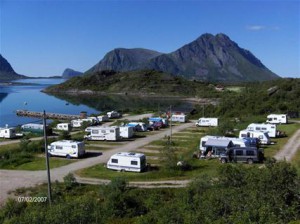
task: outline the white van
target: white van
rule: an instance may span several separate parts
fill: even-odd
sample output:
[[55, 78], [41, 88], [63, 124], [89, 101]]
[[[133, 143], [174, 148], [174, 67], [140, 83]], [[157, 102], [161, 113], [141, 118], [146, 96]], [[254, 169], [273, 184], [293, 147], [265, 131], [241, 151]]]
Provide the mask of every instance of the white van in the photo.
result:
[[0, 128], [0, 138], [4, 138], [8, 139], [15, 138], [16, 136], [16, 132], [15, 128], [11, 127], [7, 127], [3, 128]]
[[99, 126], [95, 126], [93, 127], [89, 127], [85, 129], [85, 131], [90, 133], [89, 135], [85, 135], [84, 138], [88, 140], [103, 140], [112, 141], [116, 141], [121, 139], [120, 132], [120, 128], [115, 126], [105, 127]]
[[107, 116], [110, 118], [120, 118], [122, 116], [119, 112], [115, 111], [109, 111], [111, 112], [107, 112]]
[[141, 153], [125, 152], [122, 152], [112, 155], [107, 163], [107, 168], [109, 169], [121, 171], [127, 171], [138, 172], [142, 172], [146, 167], [146, 159], [145, 155]]
[[48, 151], [49, 155], [54, 156], [60, 156], [68, 158], [77, 158], [83, 156], [85, 153], [85, 147], [84, 142], [81, 142], [69, 140], [60, 140], [62, 141], [58, 141], [51, 143], [48, 147]]
[[245, 130], [241, 130], [239, 134], [239, 137], [241, 138], [245, 138], [249, 137], [252, 138], [257, 138], [259, 139], [261, 144], [271, 144], [270, 138], [267, 132], [253, 131]]
[[246, 129], [250, 131], [254, 131], [267, 132], [269, 136], [270, 137], [274, 138], [277, 137], [277, 129], [276, 124], [260, 123], [262, 124], [258, 123], [251, 123], [251, 125], [250, 123]]
[[203, 118], [199, 118], [199, 120], [194, 124], [198, 127], [217, 127], [218, 125], [218, 118], [205, 118], [201, 117]]
[[276, 124], [286, 124], [288, 123], [288, 119], [286, 114], [271, 114], [267, 116], [267, 120], [266, 121], [267, 123]]

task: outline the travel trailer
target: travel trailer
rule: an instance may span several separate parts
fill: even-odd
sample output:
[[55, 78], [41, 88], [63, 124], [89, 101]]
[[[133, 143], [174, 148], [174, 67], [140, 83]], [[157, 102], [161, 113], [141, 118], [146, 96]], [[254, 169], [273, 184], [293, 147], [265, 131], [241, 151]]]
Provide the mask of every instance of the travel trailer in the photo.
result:
[[99, 120], [95, 117], [86, 117], [88, 118], [73, 120], [71, 120], [71, 123], [72, 127], [78, 128], [81, 127], [84, 122], [88, 122], [91, 125], [95, 125], [99, 124]]
[[288, 118], [286, 114], [271, 114], [267, 116], [267, 120], [266, 121], [267, 123], [276, 124], [287, 124], [288, 122]]
[[62, 141], [58, 141], [51, 143], [48, 147], [48, 151], [49, 155], [54, 156], [60, 156], [65, 157], [69, 159], [71, 158], [75, 158], [82, 157], [85, 153], [85, 147], [84, 142], [81, 142], [69, 140], [60, 140]]
[[18, 135], [16, 135], [16, 131], [15, 128], [11, 127], [6, 127], [4, 128], [0, 128], [0, 138], [4, 138], [9, 139], [14, 138]]
[[[44, 126], [43, 124], [27, 123], [29, 124], [25, 124], [21, 126], [22, 131], [27, 132], [29, 132], [41, 134], [44, 132]], [[52, 129], [50, 128], [46, 125], [46, 130], [47, 134], [51, 134], [52, 133]]]
[[245, 130], [241, 130], [239, 134], [239, 137], [241, 138], [245, 138], [249, 137], [252, 138], [257, 138], [259, 139], [261, 144], [271, 144], [270, 138], [267, 132], [253, 131]]
[[134, 133], [134, 129], [133, 127], [125, 126], [120, 126], [120, 136], [123, 138], [129, 138], [133, 137]]
[[205, 149], [202, 153], [201, 157], [207, 157], [205, 156], [216, 158], [214, 157], [218, 157], [223, 153], [225, 153], [227, 149], [234, 146], [231, 140], [219, 138], [220, 139], [215, 139], [211, 138], [207, 140], [204, 145]]
[[194, 124], [198, 127], [217, 127], [218, 125], [218, 118], [199, 118], [199, 120]]
[[260, 123], [262, 124], [256, 123], [251, 123], [253, 124], [249, 124], [247, 128], [246, 129], [246, 130], [253, 131], [267, 132], [270, 138], [271, 137], [273, 138], [277, 137], [278, 134], [276, 124]]
[[115, 111], [109, 111], [111, 112], [107, 112], [107, 116], [110, 118], [120, 118], [122, 116], [119, 112]]
[[112, 155], [107, 163], [107, 168], [109, 169], [121, 171], [127, 171], [138, 172], [142, 172], [146, 167], [146, 159], [145, 155], [141, 153], [125, 152], [122, 152]]
[[183, 114], [178, 115], [174, 114], [171, 116], [171, 121], [174, 122], [178, 122], [185, 123], [187, 120], [187, 116]]
[[230, 140], [232, 142], [233, 146], [242, 147], [246, 147], [251, 145], [252, 144], [251, 139], [238, 138], [232, 137], [219, 136], [215, 136], [205, 135], [207, 136], [203, 136], [200, 140], [199, 150], [201, 151], [205, 151], [206, 149], [206, 143], [209, 139], [224, 140]]
[[59, 123], [58, 125], [57, 123], [56, 130], [63, 131], [69, 131], [67, 132], [71, 131], [71, 127], [72, 128], [70, 123]]
[[90, 133], [89, 135], [85, 135], [84, 138], [88, 140], [103, 140], [112, 141], [116, 141], [121, 139], [120, 132], [120, 128], [115, 126], [106, 127], [98, 126], [93, 126], [95, 127], [90, 127], [85, 130]]

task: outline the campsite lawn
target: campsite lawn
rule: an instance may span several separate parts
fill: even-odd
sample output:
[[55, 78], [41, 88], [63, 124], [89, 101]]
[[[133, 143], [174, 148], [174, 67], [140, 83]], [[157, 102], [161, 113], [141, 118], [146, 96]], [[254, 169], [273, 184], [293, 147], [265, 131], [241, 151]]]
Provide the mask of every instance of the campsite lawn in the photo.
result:
[[[8, 164], [7, 165], [5, 168], [6, 169], [19, 170], [45, 170], [46, 168], [46, 161], [44, 157], [35, 157], [31, 159], [32, 160], [21, 164], [16, 163]], [[57, 158], [51, 157], [49, 161], [50, 169], [55, 168], [69, 164], [78, 161], [75, 159], [69, 159], [69, 160], [65, 158]]]

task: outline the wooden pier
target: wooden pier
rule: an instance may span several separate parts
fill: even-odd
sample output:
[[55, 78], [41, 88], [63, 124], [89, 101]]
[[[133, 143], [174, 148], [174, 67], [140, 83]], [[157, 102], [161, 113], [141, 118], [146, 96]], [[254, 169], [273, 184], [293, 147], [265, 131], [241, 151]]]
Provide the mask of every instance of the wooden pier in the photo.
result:
[[[61, 114], [57, 113], [46, 113], [46, 119], [54, 119], [67, 120], [80, 119], [84, 118], [84, 116], [83, 114], [77, 115]], [[17, 116], [34, 117], [39, 118], [43, 118], [44, 113], [43, 112], [39, 112], [24, 110], [17, 110], [16, 113]], [[86, 114], [85, 115], [86, 117]]]

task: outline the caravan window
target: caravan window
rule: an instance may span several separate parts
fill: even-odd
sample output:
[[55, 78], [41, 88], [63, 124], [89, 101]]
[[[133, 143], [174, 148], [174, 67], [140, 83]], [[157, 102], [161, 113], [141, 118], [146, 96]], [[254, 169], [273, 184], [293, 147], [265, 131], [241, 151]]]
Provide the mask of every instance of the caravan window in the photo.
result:
[[61, 146], [56, 146], [56, 149], [62, 150], [64, 148]]
[[202, 143], [202, 147], [206, 147], [205, 146], [206, 141], [203, 141]]
[[267, 128], [262, 128], [262, 130], [267, 130]]
[[71, 148], [76, 148], [76, 145], [72, 145]]
[[256, 127], [256, 131], [257, 129], [259, 132], [260, 128], [261, 127]]
[[104, 130], [102, 130], [101, 133], [106, 133], [106, 131]]
[[114, 163], [118, 163], [118, 159], [111, 159], [111, 162]]
[[138, 162], [136, 161], [131, 161], [131, 165], [138, 165]]
[[242, 139], [243, 138], [247, 137], [247, 135], [245, 134], [241, 134]]
[[98, 134], [100, 132], [97, 130], [92, 130], [92, 134]]
[[114, 133], [114, 130], [110, 130], [110, 133]]

